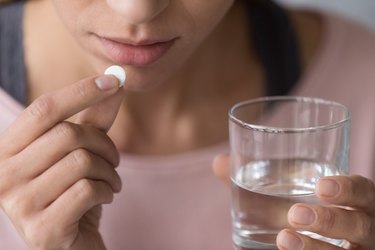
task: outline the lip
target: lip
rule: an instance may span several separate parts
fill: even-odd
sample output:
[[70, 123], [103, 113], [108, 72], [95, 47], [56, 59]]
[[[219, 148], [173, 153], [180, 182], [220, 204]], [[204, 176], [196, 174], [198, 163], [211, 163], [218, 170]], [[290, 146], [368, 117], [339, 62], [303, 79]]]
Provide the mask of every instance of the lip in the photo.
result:
[[121, 65], [125, 65], [146, 66], [155, 62], [163, 56], [170, 48], [175, 42], [178, 38], [166, 39], [165, 40], [159, 39], [160, 40], [152, 39], [146, 39], [139, 41], [132, 41], [120, 38], [116, 38], [104, 37], [98, 36], [99, 39], [107, 55], [110, 59], [116, 63]]

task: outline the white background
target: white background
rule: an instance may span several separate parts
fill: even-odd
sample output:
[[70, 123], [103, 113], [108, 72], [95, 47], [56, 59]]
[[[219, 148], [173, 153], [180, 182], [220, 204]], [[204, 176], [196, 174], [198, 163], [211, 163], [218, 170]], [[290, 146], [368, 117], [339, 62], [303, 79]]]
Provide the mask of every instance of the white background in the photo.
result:
[[363, 24], [372, 28], [375, 30], [375, 0], [277, 0], [278, 2], [286, 4], [295, 7], [304, 7], [322, 9], [326, 9], [342, 14], [362, 23]]

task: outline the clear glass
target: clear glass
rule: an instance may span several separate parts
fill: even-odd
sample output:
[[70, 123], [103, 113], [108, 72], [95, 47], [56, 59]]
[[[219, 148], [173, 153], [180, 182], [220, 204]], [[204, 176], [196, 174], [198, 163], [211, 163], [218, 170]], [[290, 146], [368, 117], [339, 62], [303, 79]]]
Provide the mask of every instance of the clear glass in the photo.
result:
[[[300, 97], [279, 97], [267, 97], [246, 101], [235, 105], [229, 112], [229, 124], [231, 155], [232, 206], [233, 232], [233, 241], [237, 249], [277, 249], [275, 242], [277, 233], [282, 229], [289, 227], [287, 220], [287, 212], [292, 205], [298, 202], [323, 204], [314, 194], [316, 180], [324, 176], [348, 174], [349, 147], [350, 115], [346, 107], [338, 103], [319, 99]], [[338, 246], [346, 247], [347, 241], [327, 238], [310, 232], [300, 231], [300, 232], [326, 241]]]

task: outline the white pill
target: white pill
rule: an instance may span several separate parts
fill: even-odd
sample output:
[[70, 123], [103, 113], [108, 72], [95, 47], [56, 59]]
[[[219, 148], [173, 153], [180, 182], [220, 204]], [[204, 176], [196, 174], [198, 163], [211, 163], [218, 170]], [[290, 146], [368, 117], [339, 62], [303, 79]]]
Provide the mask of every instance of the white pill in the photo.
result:
[[119, 88], [120, 87], [124, 86], [126, 79], [126, 74], [125, 70], [121, 67], [117, 65], [112, 65], [105, 70], [104, 74], [107, 75], [112, 75], [116, 77], [119, 80], [120, 84]]

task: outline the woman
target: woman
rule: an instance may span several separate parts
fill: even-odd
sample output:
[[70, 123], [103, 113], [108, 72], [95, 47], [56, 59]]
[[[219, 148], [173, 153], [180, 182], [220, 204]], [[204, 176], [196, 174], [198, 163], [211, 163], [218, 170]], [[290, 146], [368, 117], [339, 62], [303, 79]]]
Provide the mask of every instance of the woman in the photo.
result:
[[[362, 110], [375, 104], [372, 95], [374, 88], [368, 78], [373, 75], [374, 49], [374, 35], [354, 25], [338, 18], [309, 13], [286, 12], [271, 2], [231, 0], [203, 1], [179, 0], [98, 0], [94, 1], [36, 0], [1, 5], [1, 86], [7, 93], [1, 91], [1, 125], [5, 129], [0, 138], [0, 205], [29, 248], [36, 249], [197, 249], [231, 249], [228, 190], [213, 177], [209, 166], [213, 156], [227, 151], [227, 112], [230, 106], [239, 101], [264, 95], [294, 94], [320, 97], [341, 102], [353, 110], [352, 170], [374, 180], [372, 155], [375, 136], [371, 129], [375, 116]], [[350, 210], [306, 206], [299, 210], [295, 207], [290, 211], [289, 222], [294, 228], [303, 228], [334, 238], [344, 238], [362, 249], [370, 249], [374, 243], [373, 218], [375, 207], [373, 182], [363, 177], [332, 178], [336, 182], [322, 182], [316, 189], [321, 198], [333, 204], [354, 208]], [[285, 230], [279, 234], [277, 246], [281, 249], [337, 249], [325, 243]], [[6, 249], [20, 249], [24, 247], [3, 217], [0, 228], [1, 245]], [[126, 69], [128, 79], [124, 88], [119, 90], [115, 77], [100, 75], [110, 64], [119, 64]], [[227, 156], [221, 155], [214, 162], [215, 173], [225, 181], [228, 177]], [[113, 193], [118, 193], [111, 205], [99, 206], [113, 201]], [[297, 221], [308, 217], [312, 221]], [[25, 111], [14, 99], [26, 107]], [[122, 180], [125, 186], [120, 193]], [[300, 216], [304, 212], [313, 214]]]

